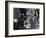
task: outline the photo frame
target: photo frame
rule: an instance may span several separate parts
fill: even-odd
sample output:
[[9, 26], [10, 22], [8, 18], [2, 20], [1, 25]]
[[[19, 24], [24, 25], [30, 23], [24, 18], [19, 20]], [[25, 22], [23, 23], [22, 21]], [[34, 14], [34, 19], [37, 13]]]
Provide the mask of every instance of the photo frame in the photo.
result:
[[45, 35], [45, 3], [35, 2], [31, 2], [17, 1], [5, 1], [5, 37], [13, 37], [24, 36], [28, 36], [41, 35]]

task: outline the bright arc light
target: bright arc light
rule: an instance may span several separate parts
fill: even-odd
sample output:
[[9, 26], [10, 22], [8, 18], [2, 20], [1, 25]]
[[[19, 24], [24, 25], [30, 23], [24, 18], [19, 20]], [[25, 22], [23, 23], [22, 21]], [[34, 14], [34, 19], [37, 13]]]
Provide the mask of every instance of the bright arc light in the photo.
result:
[[26, 24], [28, 25], [24, 25], [25, 28], [31, 28], [31, 24]]
[[17, 19], [13, 20], [16, 22], [17, 22]]

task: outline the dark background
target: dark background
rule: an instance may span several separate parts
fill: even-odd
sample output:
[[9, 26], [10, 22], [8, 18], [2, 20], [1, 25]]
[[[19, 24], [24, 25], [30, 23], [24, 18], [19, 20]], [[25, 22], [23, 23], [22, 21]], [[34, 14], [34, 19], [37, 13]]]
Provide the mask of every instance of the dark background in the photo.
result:
[[[39, 27], [39, 9], [35, 9], [31, 9], [32, 11], [29, 12], [31, 13], [27, 15], [26, 12], [27, 14], [27, 10], [31, 10], [28, 8], [16, 8], [12, 9], [14, 10], [13, 14], [14, 12], [14, 19], [15, 19], [19, 20], [16, 22], [18, 23], [14, 22], [14, 25], [13, 29], [16, 30], [20, 30], [23, 29], [21, 30], [26, 29], [38, 29]], [[24, 26], [24, 22], [30, 14], [31, 18], [30, 17], [31, 28], [25, 28]], [[32, 16], [33, 17], [34, 15], [35, 18], [33, 22], [33, 20]], [[26, 23], [25, 23], [26, 25], [28, 24]], [[34, 14], [33, 11], [33, 10], [34, 10]], [[36, 15], [38, 14], [38, 16]], [[36, 13], [37, 11], [37, 14]], [[23, 16], [23, 14], [24, 14], [24, 15]]]

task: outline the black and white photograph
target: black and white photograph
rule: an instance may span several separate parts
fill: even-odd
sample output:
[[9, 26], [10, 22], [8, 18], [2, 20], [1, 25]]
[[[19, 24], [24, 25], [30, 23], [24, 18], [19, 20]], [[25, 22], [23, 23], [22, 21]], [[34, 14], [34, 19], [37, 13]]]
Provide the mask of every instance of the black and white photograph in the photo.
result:
[[18, 1], [5, 1], [5, 37], [12, 37], [25, 36], [30, 36], [41, 35], [45, 35], [45, 3], [35, 2], [24, 2], [20, 1], [22, 2]]
[[14, 28], [13, 26], [14, 30], [18, 30], [31, 29], [39, 29], [39, 9], [31, 8], [15, 8], [13, 9], [14, 11], [13, 10], [14, 16]]

